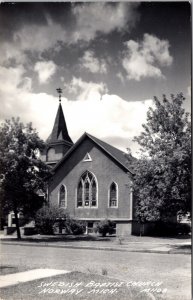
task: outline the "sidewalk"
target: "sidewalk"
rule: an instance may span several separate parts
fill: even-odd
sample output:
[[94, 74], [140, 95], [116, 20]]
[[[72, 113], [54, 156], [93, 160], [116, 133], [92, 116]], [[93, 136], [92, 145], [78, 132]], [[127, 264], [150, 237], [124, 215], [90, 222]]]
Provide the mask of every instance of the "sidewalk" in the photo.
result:
[[11, 274], [8, 274], [0, 276], [0, 288], [2, 288], [18, 284], [35, 280], [45, 278], [68, 273], [71, 271], [64, 270], [46, 269], [32, 269], [34, 270], [29, 270], [24, 272], [20, 272]]
[[123, 239], [119, 239], [115, 237], [109, 237], [101, 238], [103, 237], [83, 236], [42, 236], [38, 235], [27, 237], [23, 235], [22, 240], [18, 240], [15, 236], [4, 236], [0, 235], [1, 244], [10, 244], [27, 246], [50, 247], [66, 248], [77, 249], [85, 249], [113, 251], [135, 252], [152, 253], [175, 254], [191, 254], [191, 239], [162, 238], [144, 237], [138, 237], [132, 236], [128, 238]]

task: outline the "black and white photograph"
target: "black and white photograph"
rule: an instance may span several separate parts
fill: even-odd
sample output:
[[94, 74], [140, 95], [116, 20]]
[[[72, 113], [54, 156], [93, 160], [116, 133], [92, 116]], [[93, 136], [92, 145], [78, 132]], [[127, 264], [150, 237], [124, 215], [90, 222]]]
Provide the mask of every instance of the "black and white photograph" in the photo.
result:
[[192, 12], [191, 1], [163, 1], [77, 2], [62, 1], [58, 2], [0, 2], [0, 217], [0, 299], [5, 300], [63, 300], [188, 300], [192, 300], [191, 269], [191, 190], [192, 184], [191, 163], [191, 90]]

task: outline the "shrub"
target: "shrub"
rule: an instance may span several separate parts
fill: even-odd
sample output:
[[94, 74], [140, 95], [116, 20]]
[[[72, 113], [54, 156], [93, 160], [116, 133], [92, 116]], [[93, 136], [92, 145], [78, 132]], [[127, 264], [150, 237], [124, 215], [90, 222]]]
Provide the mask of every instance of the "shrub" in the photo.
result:
[[190, 233], [191, 233], [191, 225], [188, 223], [178, 223], [177, 226], [178, 234], [181, 234], [186, 235]]
[[76, 235], [83, 234], [85, 232], [86, 228], [86, 224], [85, 222], [73, 219], [71, 219], [69, 218], [66, 222], [66, 232], [72, 234]]
[[64, 212], [63, 209], [59, 208], [56, 206], [45, 206], [40, 209], [37, 212], [35, 216], [35, 226], [38, 233], [43, 234], [48, 234], [52, 235], [53, 234], [57, 231], [61, 232], [63, 228], [67, 234], [72, 234], [76, 235], [85, 233], [86, 226], [85, 222], [79, 221], [80, 220], [71, 219], [69, 215]]
[[191, 228], [190, 224], [186, 223], [180, 223], [164, 222], [160, 222], [162, 221], [155, 223], [155, 227], [153, 231], [154, 231], [154, 235], [161, 236], [174, 236], [180, 234], [185, 235], [190, 233], [191, 232]]
[[105, 237], [107, 233], [109, 234], [113, 234], [115, 230], [115, 223], [109, 220], [103, 220], [99, 222], [97, 226], [98, 231], [101, 235], [102, 234], [103, 237]]
[[54, 225], [61, 226], [63, 227], [65, 223], [67, 218], [68, 218], [67, 214], [65, 214], [63, 210], [55, 206], [45, 206], [40, 209], [37, 212], [35, 216], [35, 226], [39, 234], [54, 234]]

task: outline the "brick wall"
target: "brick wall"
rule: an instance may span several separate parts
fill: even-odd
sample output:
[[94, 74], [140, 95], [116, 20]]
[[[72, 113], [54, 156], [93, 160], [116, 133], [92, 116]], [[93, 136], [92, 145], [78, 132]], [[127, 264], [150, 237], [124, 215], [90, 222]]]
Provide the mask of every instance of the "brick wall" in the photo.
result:
[[[58, 168], [49, 185], [49, 202], [58, 205], [58, 195], [61, 184], [64, 184], [67, 190], [67, 211], [74, 217], [84, 219], [98, 219], [107, 218], [117, 220], [130, 218], [130, 190], [128, 186], [129, 178], [126, 171], [121, 168], [116, 162], [111, 159], [92, 141], [88, 138], [86, 138], [62, 165]], [[78, 181], [85, 170], [92, 172], [96, 177], [98, 185], [98, 208], [77, 208], [76, 194]], [[108, 207], [108, 189], [113, 181], [117, 183], [118, 187], [118, 208]], [[87, 152], [90, 154], [92, 161], [82, 162]]]

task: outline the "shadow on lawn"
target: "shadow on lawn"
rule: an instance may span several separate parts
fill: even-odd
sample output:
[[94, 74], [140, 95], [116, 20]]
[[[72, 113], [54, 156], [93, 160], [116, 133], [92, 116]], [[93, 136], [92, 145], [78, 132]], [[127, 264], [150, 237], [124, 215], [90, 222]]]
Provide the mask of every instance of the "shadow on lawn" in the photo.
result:
[[191, 250], [191, 245], [175, 245], [174, 244], [173, 249], [184, 250]]
[[181, 254], [191, 254], [192, 251], [191, 246], [192, 245], [173, 245], [170, 252], [172, 253]]
[[10, 266], [0, 266], [0, 271], [8, 268], [9, 269], [14, 269], [16, 267]]
[[154, 239], [158, 238], [167, 239], [172, 239], [170, 240], [174, 239], [178, 239], [180, 240], [187, 239], [191, 239], [191, 235], [190, 234], [182, 235], [184, 234], [179, 234], [177, 235], [171, 235], [173, 236], [169, 235], [163, 235], [165, 236], [157, 235], [151, 235], [147, 237], [149, 237], [156, 238]]
[[18, 268], [18, 267], [6, 265], [1, 265], [0, 268], [0, 275], [5, 275], [9, 274], [16, 273], [19, 271]]
[[[91, 241], [95, 242], [102, 241], [112, 241], [112, 237], [104, 237], [88, 235], [75, 236], [73, 235], [63, 235], [47, 236], [35, 235], [33, 236], [27, 237], [23, 236], [20, 241], [25, 242], [34, 242], [38, 243], [45, 242], [53, 243], [58, 242], [67, 242], [86, 241]], [[6, 241], [19, 241], [17, 238], [13, 239], [14, 238], [6, 238]]]
[[[16, 241], [41, 243], [42, 242], [50, 243], [61, 242], [70, 243], [82, 241], [87, 242], [111, 242], [115, 242], [119, 236], [113, 235], [108, 235], [105, 237], [103, 237], [99, 235], [91, 235], [93, 234], [85, 235], [68, 235], [64, 234], [48, 235], [41, 235], [37, 234], [35, 235], [25, 236], [23, 235], [20, 241], [17, 237], [10, 237], [9, 239], [8, 235], [5, 240], [8, 241], [16, 242]], [[191, 235], [183, 235], [179, 234], [181, 235], [168, 236], [154, 235], [145, 236], [141, 236], [133, 235], [129, 237], [123, 237], [123, 239], [124, 243], [135, 242], [147, 242], [151, 243], [153, 241], [160, 240], [160, 239], [169, 241], [178, 240], [189, 240], [191, 239]], [[1, 239], [2, 242], [5, 239]]]

